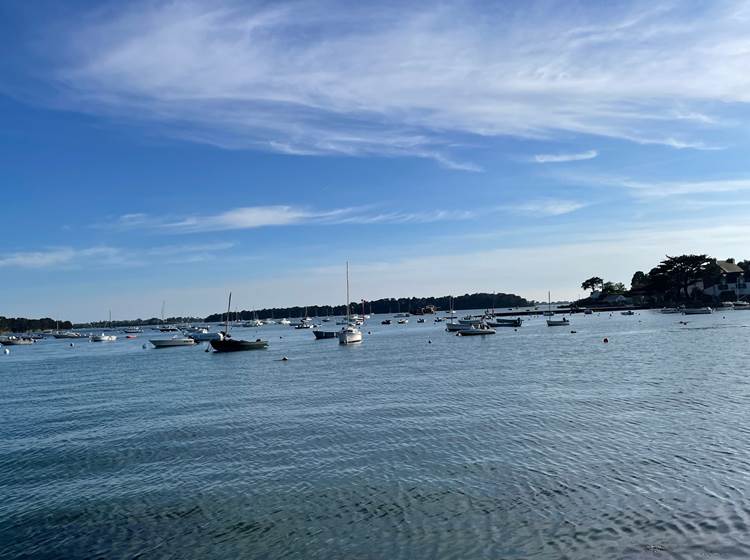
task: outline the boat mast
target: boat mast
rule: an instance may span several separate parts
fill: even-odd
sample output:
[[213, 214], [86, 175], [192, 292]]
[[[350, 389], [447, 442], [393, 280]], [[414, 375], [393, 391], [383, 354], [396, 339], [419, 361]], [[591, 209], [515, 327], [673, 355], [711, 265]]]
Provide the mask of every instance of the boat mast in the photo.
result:
[[346, 304], [347, 320], [347, 324], [351, 323], [350, 322], [350, 306], [349, 301], [350, 303], [349, 282], [349, 264], [347, 260], [346, 265]]
[[230, 291], [229, 297], [227, 315], [226, 313], [225, 334], [229, 334], [229, 317], [231, 310], [231, 299], [232, 295]]

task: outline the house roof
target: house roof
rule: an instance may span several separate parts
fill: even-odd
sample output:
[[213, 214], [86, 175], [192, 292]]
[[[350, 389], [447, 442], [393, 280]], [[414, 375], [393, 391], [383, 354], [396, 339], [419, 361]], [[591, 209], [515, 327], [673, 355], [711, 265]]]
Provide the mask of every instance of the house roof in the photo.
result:
[[744, 273], [743, 269], [736, 264], [721, 260], [717, 260], [716, 263], [721, 268], [723, 272], [728, 274], [731, 273]]

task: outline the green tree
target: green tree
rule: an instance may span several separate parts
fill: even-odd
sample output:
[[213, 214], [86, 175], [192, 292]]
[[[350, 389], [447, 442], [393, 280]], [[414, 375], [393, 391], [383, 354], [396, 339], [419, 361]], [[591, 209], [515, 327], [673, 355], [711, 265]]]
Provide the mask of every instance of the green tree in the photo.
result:
[[631, 282], [631, 289], [640, 289], [644, 287], [648, 284], [648, 276], [644, 272], [640, 271], [636, 271], [633, 275]]
[[682, 294], [686, 300], [689, 298], [689, 287], [691, 283], [704, 278], [706, 274], [712, 270], [712, 265], [716, 266], [715, 260], [704, 254], [697, 255], [683, 255], [672, 257], [668, 256], [652, 271], [659, 280], [668, 287], [677, 300]]
[[588, 279], [584, 281], [581, 285], [582, 289], [586, 290], [590, 290], [594, 291], [599, 287], [603, 286], [604, 282], [600, 277], [595, 276]]
[[624, 284], [620, 282], [615, 283], [611, 282], [605, 282], [602, 286], [602, 292], [608, 295], [615, 294], [613, 295], [622, 294], [626, 293], [626, 288]]

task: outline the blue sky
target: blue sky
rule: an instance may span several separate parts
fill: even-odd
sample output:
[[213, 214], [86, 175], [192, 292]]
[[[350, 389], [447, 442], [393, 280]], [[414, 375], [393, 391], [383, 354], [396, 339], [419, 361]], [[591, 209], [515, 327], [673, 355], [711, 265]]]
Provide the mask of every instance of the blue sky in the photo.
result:
[[156, 316], [166, 299], [168, 314], [206, 314], [221, 309], [229, 289], [241, 308], [343, 302], [344, 261], [351, 260], [353, 299], [505, 290], [536, 299], [577, 297], [581, 280], [593, 275], [628, 283], [633, 271], [653, 267], [666, 253], [707, 252], [719, 257], [747, 257], [750, 176], [747, 162], [750, 89], [750, 2], [616, 2], [444, 3], [435, 7], [397, 2], [365, 6], [330, 3], [226, 2], [7, 2], [0, 6], [0, 95], [3, 240], [0, 252], [1, 314], [89, 319]]

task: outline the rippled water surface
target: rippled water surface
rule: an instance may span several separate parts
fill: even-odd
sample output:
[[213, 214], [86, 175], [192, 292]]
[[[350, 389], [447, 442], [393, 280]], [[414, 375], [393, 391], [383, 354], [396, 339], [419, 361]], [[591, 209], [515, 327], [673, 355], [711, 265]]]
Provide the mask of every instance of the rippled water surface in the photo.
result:
[[604, 314], [574, 317], [570, 328], [548, 328], [539, 317], [490, 337], [455, 337], [433, 323], [383, 326], [374, 317], [362, 346], [340, 347], [335, 340], [314, 341], [312, 333], [274, 325], [258, 330], [272, 342], [269, 350], [223, 355], [203, 352], [203, 348], [142, 349], [146, 336], [107, 344], [46, 340], [32, 347], [15, 347], [0, 359], [0, 558], [206, 558], [445, 559], [750, 558], [750, 310], [686, 317], [643, 312], [633, 317]]

